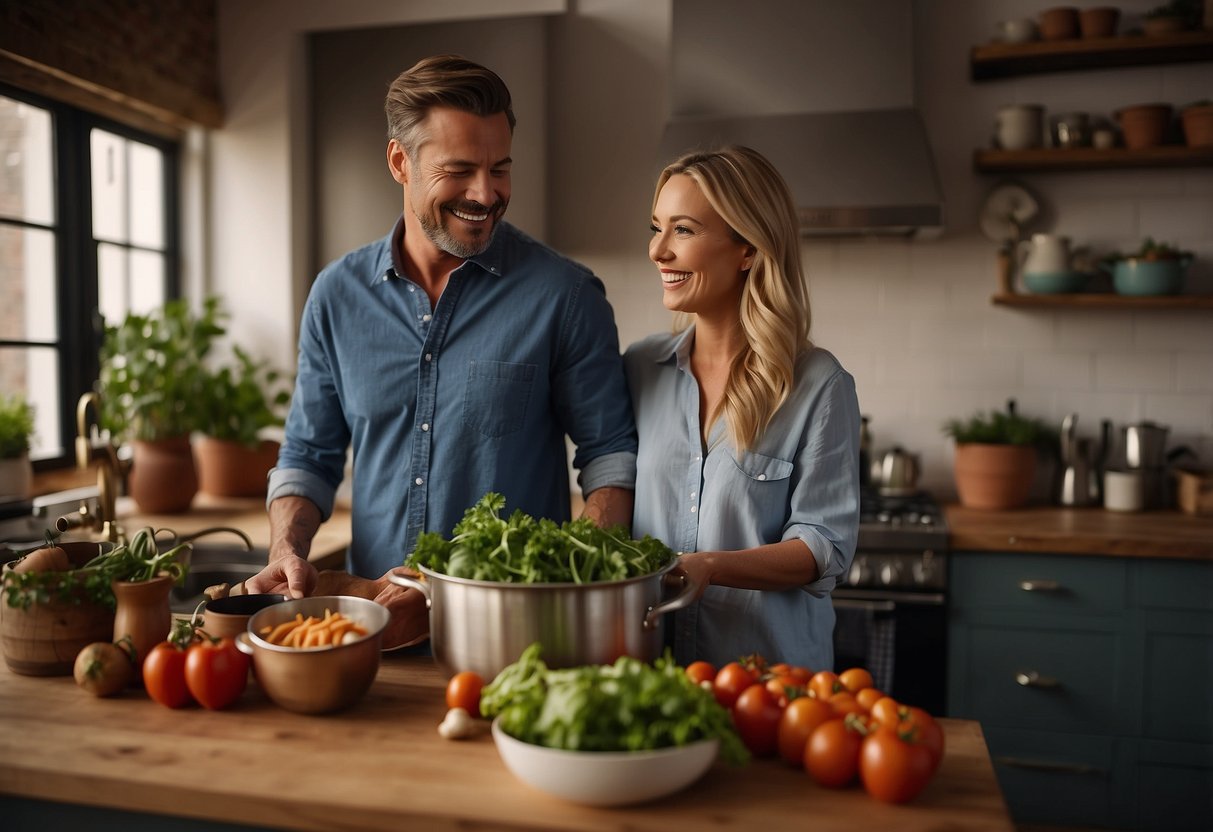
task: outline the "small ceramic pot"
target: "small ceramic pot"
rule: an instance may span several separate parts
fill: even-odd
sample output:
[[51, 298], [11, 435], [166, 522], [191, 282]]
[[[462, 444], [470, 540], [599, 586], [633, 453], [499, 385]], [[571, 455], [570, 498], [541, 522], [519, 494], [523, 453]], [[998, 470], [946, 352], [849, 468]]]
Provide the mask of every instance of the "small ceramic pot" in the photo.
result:
[[1000, 40], [1006, 43], [1013, 44], [1029, 42], [1037, 39], [1038, 35], [1037, 26], [1033, 20], [1025, 18], [1000, 21], [997, 25], [997, 30]]
[[208, 601], [203, 608], [203, 620], [202, 629], [208, 634], [217, 638], [228, 637], [234, 638], [238, 634], [246, 631], [248, 622], [252, 615], [268, 607], [285, 601], [286, 597], [279, 594], [253, 594], [231, 596]]
[[996, 114], [994, 139], [997, 146], [1006, 150], [1024, 150], [1042, 145], [1044, 108], [1039, 105], [1011, 105], [999, 109]]
[[[1144, 296], [1172, 295], [1181, 293], [1187, 268], [1191, 261], [1190, 255], [1178, 258], [1159, 260], [1146, 260], [1138, 258], [1126, 258], [1115, 261], [1110, 268], [1114, 290], [1121, 295]], [[1100, 265], [1107, 272], [1107, 265]]]
[[1149, 148], [1162, 145], [1165, 141], [1172, 114], [1172, 107], [1168, 104], [1144, 104], [1124, 108], [1116, 113], [1124, 138], [1125, 147], [1132, 150]]
[[1213, 104], [1200, 104], [1187, 107], [1181, 111], [1181, 118], [1185, 142], [1188, 147], [1204, 147], [1213, 146]]
[[1040, 35], [1043, 40], [1063, 40], [1077, 38], [1079, 34], [1079, 13], [1076, 7], [1056, 7], [1041, 12], [1039, 18], [1039, 27]]
[[1079, 14], [1079, 19], [1081, 35], [1084, 39], [1113, 37], [1116, 33], [1120, 15], [1119, 9], [1114, 7], [1095, 7], [1082, 9]]

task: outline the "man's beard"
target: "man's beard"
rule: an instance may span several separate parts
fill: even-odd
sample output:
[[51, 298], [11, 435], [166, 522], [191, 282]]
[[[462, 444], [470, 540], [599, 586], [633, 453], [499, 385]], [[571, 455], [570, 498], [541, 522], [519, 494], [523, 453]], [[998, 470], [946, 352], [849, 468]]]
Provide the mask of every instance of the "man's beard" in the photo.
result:
[[[484, 252], [490, 244], [505, 207], [503, 202], [499, 201], [491, 206], [485, 206], [479, 203], [460, 202], [441, 206], [439, 221], [435, 221], [428, 213], [418, 213], [419, 224], [429, 240], [442, 251], [462, 259], [467, 259]], [[464, 241], [449, 231], [444, 222], [450, 208], [456, 208], [464, 213], [473, 214], [487, 213], [493, 220], [487, 234], [480, 237], [475, 237], [470, 241]], [[457, 217], [453, 221], [460, 221]]]

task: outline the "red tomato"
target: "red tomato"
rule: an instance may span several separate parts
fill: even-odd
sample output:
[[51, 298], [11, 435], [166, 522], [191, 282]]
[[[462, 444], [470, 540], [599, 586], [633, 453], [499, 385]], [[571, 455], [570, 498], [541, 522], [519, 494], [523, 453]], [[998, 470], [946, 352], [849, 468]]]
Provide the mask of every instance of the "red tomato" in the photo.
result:
[[942, 728], [928, 712], [921, 708], [902, 706], [899, 710], [900, 720], [893, 726], [882, 726], [882, 730], [892, 729], [902, 738], [925, 747], [930, 754], [932, 773], [938, 766], [944, 754], [944, 736]]
[[835, 717], [833, 709], [828, 703], [808, 696], [790, 700], [782, 715], [777, 729], [777, 742], [779, 754], [785, 761], [794, 766], [803, 767], [805, 763], [805, 748], [809, 737], [814, 729], [826, 721]]
[[870, 708], [870, 713], [872, 720], [881, 725], [895, 726], [902, 719], [899, 712], [902, 706], [893, 698], [886, 696], [875, 701]]
[[709, 682], [713, 682], [717, 672], [715, 667], [707, 661], [695, 661], [686, 667], [685, 672], [690, 679], [697, 684], [701, 684], [705, 681]]
[[843, 690], [832, 695], [826, 700], [831, 706], [836, 714], [842, 716], [852, 713], [864, 713], [864, 709], [860, 705], [854, 695], [848, 691]]
[[713, 692], [719, 704], [726, 708], [732, 708], [737, 699], [744, 690], [758, 680], [758, 674], [748, 669], [738, 662], [731, 662], [720, 669], [715, 678]]
[[870, 672], [863, 668], [857, 667], [844, 670], [839, 676], [839, 680], [846, 690], [855, 693], [866, 688], [871, 688], [873, 684], [873, 678]]
[[809, 682], [809, 689], [817, 698], [825, 700], [834, 694], [844, 689], [837, 675], [831, 671], [822, 670], [813, 675]]
[[226, 707], [238, 699], [246, 687], [251, 659], [239, 650], [231, 638], [207, 638], [191, 645], [186, 652], [184, 676], [190, 694], [207, 709], [216, 710]]
[[463, 671], [456, 674], [449, 680], [445, 695], [448, 708], [462, 708], [474, 717], [480, 715], [480, 699], [481, 691], [485, 684], [483, 677], [473, 671]]
[[860, 758], [860, 774], [865, 790], [872, 796], [885, 802], [902, 803], [911, 800], [919, 794], [931, 779], [934, 770], [930, 752], [926, 746], [915, 741], [911, 734], [903, 735], [900, 731], [877, 730], [863, 740]]
[[161, 704], [171, 708], [179, 708], [191, 702], [192, 698], [185, 679], [185, 670], [187, 651], [179, 648], [169, 641], [164, 641], [154, 646], [143, 662], [142, 673], [145, 688], [151, 698]]
[[875, 702], [885, 697], [885, 693], [875, 688], [869, 687], [861, 690], [855, 693], [855, 698], [863, 710], [866, 712], [870, 711]]
[[804, 760], [806, 770], [819, 784], [832, 788], [843, 788], [854, 782], [858, 773], [859, 759], [863, 741], [863, 723], [850, 716], [827, 720], [812, 731], [806, 744]]
[[733, 720], [742, 741], [755, 756], [762, 757], [773, 755], [776, 751], [778, 729], [783, 712], [776, 698], [763, 683], [754, 683], [741, 692], [732, 708]]
[[789, 675], [781, 675], [766, 680], [765, 684], [767, 688], [776, 698], [782, 707], [786, 706], [789, 701], [807, 695], [807, 689], [804, 682]]
[[810, 669], [798, 666], [792, 666], [789, 670], [787, 675], [798, 680], [801, 685], [806, 687], [814, 674]]

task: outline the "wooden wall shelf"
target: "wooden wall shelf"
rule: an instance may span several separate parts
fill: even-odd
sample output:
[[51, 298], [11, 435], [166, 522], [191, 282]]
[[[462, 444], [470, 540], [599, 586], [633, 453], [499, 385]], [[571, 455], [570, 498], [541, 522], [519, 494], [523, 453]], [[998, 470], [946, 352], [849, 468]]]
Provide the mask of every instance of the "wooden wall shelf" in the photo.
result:
[[1161, 309], [1192, 310], [1213, 310], [1213, 295], [1129, 296], [1107, 293], [1047, 294], [1013, 294], [999, 293], [990, 299], [996, 305], [1024, 308], [1148, 310]]
[[1140, 150], [1121, 148], [1098, 149], [1092, 148], [1040, 148], [1025, 150], [1009, 150], [979, 149], [974, 152], [973, 167], [977, 172], [990, 173], [1074, 171], [1139, 168], [1176, 168], [1213, 166], [1213, 147], [1189, 147], [1182, 145], [1164, 145]]
[[1213, 31], [1202, 30], [1159, 36], [1124, 36], [1108, 38], [1053, 41], [1035, 41], [1019, 44], [994, 43], [972, 47], [970, 55], [971, 77], [973, 81], [987, 81], [1028, 74], [1213, 60]]

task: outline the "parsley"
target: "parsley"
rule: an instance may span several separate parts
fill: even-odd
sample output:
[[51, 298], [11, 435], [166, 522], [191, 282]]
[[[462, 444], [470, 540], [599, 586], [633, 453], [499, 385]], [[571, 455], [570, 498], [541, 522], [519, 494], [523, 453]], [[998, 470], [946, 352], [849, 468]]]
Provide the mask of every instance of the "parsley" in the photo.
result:
[[633, 541], [625, 528], [601, 529], [586, 517], [559, 525], [549, 519], [536, 519], [516, 509], [507, 520], [500, 517], [506, 498], [490, 491], [467, 511], [455, 526], [450, 541], [434, 532], [420, 534], [414, 551], [404, 564], [413, 568], [420, 566], [454, 577], [497, 582], [522, 583], [585, 583], [620, 580], [654, 573], [675, 559], [674, 553], [660, 541], [649, 536]]

